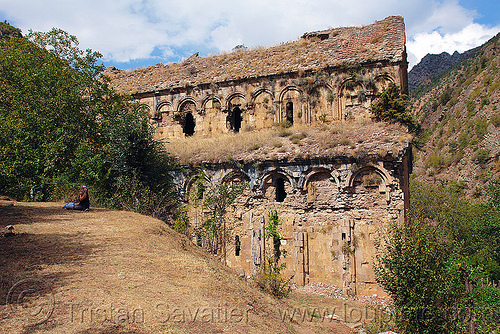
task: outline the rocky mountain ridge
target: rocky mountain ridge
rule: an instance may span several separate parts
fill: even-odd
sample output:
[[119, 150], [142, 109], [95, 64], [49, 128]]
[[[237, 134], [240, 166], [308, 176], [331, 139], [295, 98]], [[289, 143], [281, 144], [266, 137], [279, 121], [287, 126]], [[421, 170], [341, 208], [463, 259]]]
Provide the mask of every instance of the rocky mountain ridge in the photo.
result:
[[458, 63], [473, 55], [479, 48], [476, 48], [460, 53], [456, 51], [451, 55], [447, 52], [443, 52], [440, 54], [428, 54], [416, 65], [412, 68], [408, 74], [408, 87], [410, 92], [414, 91], [423, 84], [429, 84], [434, 76], [438, 75], [443, 72], [448, 70]]
[[411, 111], [422, 124], [422, 132], [414, 142], [414, 177], [422, 182], [452, 184], [465, 191], [467, 195], [479, 198], [484, 195], [485, 185], [489, 176], [500, 177], [500, 171], [500, 60], [500, 33], [478, 49], [472, 54], [458, 63], [447, 73], [433, 79], [426, 88], [421, 90], [412, 97]]

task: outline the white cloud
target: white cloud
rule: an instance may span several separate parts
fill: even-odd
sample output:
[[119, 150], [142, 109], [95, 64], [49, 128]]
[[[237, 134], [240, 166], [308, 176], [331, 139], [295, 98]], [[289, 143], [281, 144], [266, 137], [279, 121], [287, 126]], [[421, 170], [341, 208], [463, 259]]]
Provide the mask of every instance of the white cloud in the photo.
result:
[[449, 33], [443, 34], [435, 30], [431, 32], [423, 33], [419, 33], [415, 35], [407, 41], [407, 47], [411, 56], [409, 59], [411, 67], [420, 61], [427, 53], [438, 54], [444, 52], [453, 53], [454, 51], [463, 52], [473, 48], [484, 43], [489, 39], [500, 31], [500, 26], [490, 28], [474, 23], [472, 23], [455, 33]]
[[[182, 57], [199, 50], [229, 50], [240, 43], [248, 46], [269, 45], [295, 39], [304, 32], [341, 26], [369, 24], [390, 15], [403, 15], [406, 22], [409, 58], [412, 64], [429, 52], [462, 50], [476, 46], [495, 33], [495, 28], [487, 28], [474, 23], [478, 13], [461, 7], [457, 0], [422, 0], [418, 1], [398, 0], [356, 0], [351, 2], [336, 0], [276, 0], [272, 2], [265, 0], [122, 0], [118, 1], [104, 0], [0, 0], [0, 14], [4, 14], [6, 19], [26, 32], [28, 28], [45, 31], [53, 27], [61, 28], [78, 37], [83, 48], [91, 48], [103, 53], [107, 62], [126, 62], [130, 60], [153, 58], [152, 53], [166, 57]], [[154, 59], [162, 62], [166, 59]]]

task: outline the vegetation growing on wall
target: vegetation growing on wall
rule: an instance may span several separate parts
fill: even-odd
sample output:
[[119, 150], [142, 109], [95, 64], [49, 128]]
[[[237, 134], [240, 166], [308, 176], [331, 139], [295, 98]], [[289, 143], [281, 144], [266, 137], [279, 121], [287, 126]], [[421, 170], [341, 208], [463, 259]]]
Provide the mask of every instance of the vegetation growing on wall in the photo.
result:
[[233, 179], [234, 174], [228, 175], [224, 178], [209, 178], [201, 169], [196, 177], [195, 190], [195, 195], [202, 203], [205, 212], [205, 216], [202, 225], [197, 227], [196, 233], [199, 236], [201, 245], [210, 252], [216, 255], [218, 254], [223, 256], [225, 263], [227, 251], [227, 241], [231, 238], [233, 229], [236, 227], [234, 223], [228, 219], [227, 215], [228, 211], [238, 197], [248, 185], [247, 181]]
[[372, 104], [371, 109], [375, 119], [392, 123], [397, 122], [406, 125], [411, 131], [416, 130], [418, 126], [412, 115], [405, 110], [409, 104], [408, 98], [405, 94], [401, 94], [399, 87], [392, 82], [378, 95], [378, 99]]
[[272, 250], [266, 250], [265, 259], [260, 265], [256, 277], [257, 284], [265, 291], [268, 292], [277, 297], [286, 297], [290, 291], [289, 281], [283, 277], [282, 272], [286, 267], [286, 263], [280, 263], [280, 261], [286, 254], [281, 249], [281, 235], [279, 231], [279, 227], [282, 223], [276, 208], [270, 208], [268, 212], [268, 220], [265, 229], [265, 239], [271, 241], [272, 246]]

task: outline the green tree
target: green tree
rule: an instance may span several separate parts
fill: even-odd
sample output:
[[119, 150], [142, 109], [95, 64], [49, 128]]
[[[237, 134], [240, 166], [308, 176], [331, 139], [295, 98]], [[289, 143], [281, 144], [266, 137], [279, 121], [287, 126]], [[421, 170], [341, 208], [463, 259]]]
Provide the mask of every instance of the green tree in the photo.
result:
[[376, 271], [379, 283], [388, 291], [394, 301], [397, 325], [402, 333], [482, 333], [500, 329], [500, 289], [482, 285], [487, 279], [500, 280], [500, 212], [495, 205], [500, 186], [498, 180], [490, 180], [489, 192], [490, 198], [487, 202], [472, 204], [462, 196], [461, 187], [428, 186], [414, 182], [411, 185], [411, 205], [406, 224], [392, 224], [380, 248], [381, 252], [377, 256]]
[[256, 281], [260, 288], [267, 292], [268, 292], [277, 297], [284, 297], [288, 296], [290, 289], [289, 280], [283, 278], [282, 272], [286, 267], [286, 263], [280, 263], [280, 261], [286, 254], [281, 249], [281, 242], [282, 238], [278, 228], [282, 223], [276, 208], [270, 208], [268, 212], [268, 219], [267, 224], [265, 227], [265, 239], [272, 241], [272, 251], [266, 250], [265, 259], [259, 266], [256, 277]]
[[172, 167], [172, 161], [162, 149], [161, 143], [154, 140], [148, 114], [128, 97], [117, 94], [110, 88], [108, 80], [102, 76], [102, 67], [99, 63], [100, 53], [89, 50], [79, 50], [77, 38], [57, 28], [47, 33], [30, 31], [27, 38], [14, 36], [0, 40], [0, 82], [2, 89], [0, 96], [0, 192], [22, 199], [40, 200], [57, 199], [74, 192], [78, 184], [84, 183], [91, 186], [91, 199], [97, 204], [137, 211], [164, 218], [176, 204], [176, 193], [168, 172]]
[[233, 178], [234, 174], [232, 173], [223, 178], [211, 177], [202, 170], [200, 170], [197, 177], [198, 190], [201, 192], [197, 195], [203, 198], [203, 206], [207, 213], [206, 215], [207, 219], [203, 222], [201, 233], [204, 240], [205, 247], [213, 254], [222, 254], [225, 263], [226, 262], [227, 246], [227, 241], [231, 236], [232, 231], [236, 225], [227, 218], [228, 209], [232, 206], [236, 199], [248, 186], [247, 182]]
[[378, 99], [372, 104], [371, 109], [375, 119], [392, 123], [397, 122], [407, 125], [409, 129], [413, 131], [418, 129], [418, 125], [410, 113], [408, 113], [406, 109], [409, 104], [409, 101], [407, 95], [401, 94], [398, 86], [391, 82], [378, 96]]

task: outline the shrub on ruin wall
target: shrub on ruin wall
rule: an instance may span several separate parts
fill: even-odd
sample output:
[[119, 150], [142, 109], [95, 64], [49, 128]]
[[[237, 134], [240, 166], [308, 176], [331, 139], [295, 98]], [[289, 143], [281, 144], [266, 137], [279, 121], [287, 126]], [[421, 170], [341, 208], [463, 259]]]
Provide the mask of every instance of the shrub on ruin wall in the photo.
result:
[[408, 126], [410, 131], [414, 131], [418, 129], [418, 125], [413, 117], [407, 110], [409, 103], [408, 96], [400, 93], [400, 88], [393, 83], [390, 83], [378, 96], [376, 101], [372, 104], [371, 109], [374, 119], [391, 123], [400, 123]]

